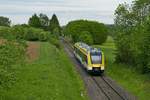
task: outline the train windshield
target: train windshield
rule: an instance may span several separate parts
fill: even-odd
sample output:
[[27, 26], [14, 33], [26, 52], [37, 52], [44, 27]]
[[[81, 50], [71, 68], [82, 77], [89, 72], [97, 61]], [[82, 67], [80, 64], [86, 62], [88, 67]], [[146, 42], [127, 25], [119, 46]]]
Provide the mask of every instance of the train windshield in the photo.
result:
[[91, 54], [91, 60], [93, 64], [101, 64], [101, 54]]

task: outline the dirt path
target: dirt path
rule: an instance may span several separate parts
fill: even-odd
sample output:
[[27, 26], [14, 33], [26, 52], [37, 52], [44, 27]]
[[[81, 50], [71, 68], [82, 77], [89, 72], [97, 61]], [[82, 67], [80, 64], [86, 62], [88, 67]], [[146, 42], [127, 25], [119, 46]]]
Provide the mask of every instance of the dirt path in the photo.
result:
[[66, 53], [67, 51], [68, 55], [75, 65], [75, 66], [77, 70], [81, 76], [84, 82], [89, 96], [91, 100], [136, 100], [136, 97], [132, 96], [131, 94], [126, 91], [110, 78], [106, 76], [100, 77], [100, 76], [98, 77], [89, 75], [83, 68], [82, 65], [80, 65], [74, 57], [73, 53], [72, 53], [73, 51], [69, 45], [68, 47], [68, 44], [63, 41], [61, 42], [63, 43]]
[[27, 45], [28, 43], [27, 54], [29, 63], [30, 62], [34, 61], [34, 60], [38, 59], [39, 55], [39, 51], [38, 51], [40, 47], [40, 43], [38, 42], [28, 42]]

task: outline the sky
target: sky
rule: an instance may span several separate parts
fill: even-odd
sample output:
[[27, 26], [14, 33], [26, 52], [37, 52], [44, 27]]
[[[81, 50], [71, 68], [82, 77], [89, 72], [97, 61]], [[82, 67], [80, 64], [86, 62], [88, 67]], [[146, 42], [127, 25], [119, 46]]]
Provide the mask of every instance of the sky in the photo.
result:
[[114, 12], [118, 5], [125, 2], [131, 4], [132, 2], [132, 0], [0, 0], [0, 16], [4, 16], [9, 17], [12, 22], [12, 24], [20, 24], [27, 23], [30, 16], [31, 16], [35, 13], [40, 14], [38, 13], [42, 13], [47, 14], [51, 19], [52, 14], [56, 14], [59, 20], [61, 25], [65, 25], [70, 21], [72, 20], [83, 19], [98, 21], [107, 24], [113, 24], [114, 22]]

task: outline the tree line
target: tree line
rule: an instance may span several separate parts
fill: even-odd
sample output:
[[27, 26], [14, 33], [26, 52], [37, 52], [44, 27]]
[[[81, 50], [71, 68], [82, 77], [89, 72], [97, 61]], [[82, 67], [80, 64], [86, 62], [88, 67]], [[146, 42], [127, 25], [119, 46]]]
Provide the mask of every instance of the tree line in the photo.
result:
[[59, 47], [58, 38], [58, 37], [61, 33], [61, 29], [62, 30], [60, 26], [59, 21], [56, 15], [54, 14], [53, 13], [52, 18], [50, 18], [45, 14], [40, 13], [39, 15], [35, 14], [33, 14], [30, 18], [29, 17], [28, 24], [19, 24], [11, 26], [11, 22], [9, 18], [5, 17], [0, 17], [0, 37], [2, 37], [6, 39], [6, 38], [9, 39], [17, 39], [31, 41], [50, 41], [55, 44], [58, 48]]
[[31, 17], [29, 19], [28, 24], [32, 27], [45, 29], [43, 30], [47, 31], [51, 31], [52, 33], [56, 33], [57, 34], [61, 32], [61, 28], [57, 17], [54, 13], [51, 19], [50, 20], [46, 14], [42, 14], [42, 13], [38, 15], [36, 14], [35, 14]]
[[150, 71], [150, 32], [150, 4], [149, 0], [135, 0], [132, 5], [126, 4], [128, 3], [120, 4], [118, 7], [115, 12], [115, 30], [116, 34], [114, 34], [116, 44], [117, 48], [117, 52], [116, 61], [121, 62], [132, 65], [143, 73], [149, 73]]
[[[20, 26], [29, 26], [31, 27], [43, 29], [45, 31], [50, 31], [51, 33], [55, 33], [57, 34], [61, 32], [61, 28], [57, 17], [55, 14], [53, 14], [51, 19], [45, 14], [40, 13], [39, 15], [35, 14], [34, 14], [29, 18], [28, 23], [29, 24], [24, 24]], [[10, 19], [6, 17], [0, 16], [0, 26], [9, 26], [10, 28], [11, 23]]]
[[[42, 14], [42, 13], [38, 15], [37, 14], [33, 14], [30, 18], [29, 17], [28, 24], [18, 25], [14, 25], [19, 27], [18, 30], [22, 31], [19, 35], [24, 36], [24, 38], [22, 39], [29, 40], [41, 40], [38, 38], [43, 37], [46, 41], [48, 37], [47, 33], [42, 32], [42, 35], [40, 30], [40, 32], [38, 32], [40, 28], [41, 29], [45, 31], [50, 32], [55, 35], [58, 36], [62, 35], [69, 36], [72, 38], [73, 42], [80, 42], [78, 41], [84, 42], [91, 45], [92, 44], [101, 44], [105, 42], [107, 38], [108, 32], [107, 28], [103, 23], [95, 22], [97, 21], [79, 20], [71, 21], [66, 25], [62, 27], [60, 26], [59, 21], [56, 15], [54, 13], [51, 19], [45, 14]], [[2, 26], [10, 26], [10, 22], [11, 22], [8, 18], [2, 17], [4, 18], [0, 18], [1, 21], [2, 19], [3, 24], [0, 25]], [[35, 28], [38, 28], [38, 31], [35, 32]], [[32, 28], [29, 28], [30, 27]], [[27, 32], [28, 31], [30, 32]], [[38, 37], [39, 36], [41, 37]]]

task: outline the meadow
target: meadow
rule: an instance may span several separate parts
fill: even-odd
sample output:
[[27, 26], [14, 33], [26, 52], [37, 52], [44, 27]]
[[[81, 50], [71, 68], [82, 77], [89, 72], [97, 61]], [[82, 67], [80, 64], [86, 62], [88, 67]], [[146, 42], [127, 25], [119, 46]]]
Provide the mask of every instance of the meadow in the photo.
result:
[[138, 71], [133, 67], [132, 66], [120, 63], [119, 65], [119, 63], [115, 63], [115, 54], [116, 50], [114, 42], [112, 38], [110, 37], [108, 37], [107, 42], [102, 45], [96, 45], [95, 47], [101, 48], [105, 55], [106, 59], [106, 71], [105, 71], [108, 76], [109, 76], [119, 84], [125, 89], [131, 93], [132, 94], [137, 96], [139, 100], [148, 100], [150, 96], [150, 77], [149, 79], [148, 75], [139, 73], [139, 71]]
[[58, 50], [55, 46], [47, 42], [38, 42], [39, 44], [38, 52], [38, 56], [34, 61], [30, 62], [27, 63], [21, 66], [15, 66], [17, 67], [16, 74], [16, 81], [11, 88], [7, 89], [0, 90], [0, 100], [88, 100], [87, 97], [84, 87], [83, 83], [80, 77], [77, 73], [73, 65], [67, 56], [63, 49]]

